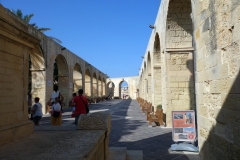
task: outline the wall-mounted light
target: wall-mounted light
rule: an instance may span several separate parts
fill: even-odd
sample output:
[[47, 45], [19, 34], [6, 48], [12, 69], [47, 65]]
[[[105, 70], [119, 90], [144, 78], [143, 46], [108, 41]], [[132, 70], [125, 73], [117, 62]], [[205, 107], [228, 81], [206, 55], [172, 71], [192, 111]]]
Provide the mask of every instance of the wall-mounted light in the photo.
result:
[[144, 59], [144, 56], [140, 57]]
[[65, 47], [61, 47], [61, 50], [65, 50], [66, 48]]
[[155, 26], [154, 26], [150, 24], [149, 27], [149, 28], [154, 29], [155, 29]]

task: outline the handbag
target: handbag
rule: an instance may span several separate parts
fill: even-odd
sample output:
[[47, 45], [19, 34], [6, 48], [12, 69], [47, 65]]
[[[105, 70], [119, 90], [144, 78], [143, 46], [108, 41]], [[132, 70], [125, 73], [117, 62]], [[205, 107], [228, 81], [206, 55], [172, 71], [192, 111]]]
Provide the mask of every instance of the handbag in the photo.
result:
[[80, 98], [82, 101], [85, 107], [86, 111], [86, 113], [89, 113], [89, 109], [86, 105], [80, 95]]
[[60, 111], [55, 111], [53, 106], [53, 114], [51, 114], [55, 117], [59, 117], [60, 113]]

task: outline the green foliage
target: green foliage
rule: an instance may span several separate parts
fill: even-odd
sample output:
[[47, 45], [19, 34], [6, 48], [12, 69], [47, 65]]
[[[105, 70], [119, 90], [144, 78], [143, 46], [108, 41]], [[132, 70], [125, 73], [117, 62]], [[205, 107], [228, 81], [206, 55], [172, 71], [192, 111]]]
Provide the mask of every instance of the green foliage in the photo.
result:
[[157, 105], [157, 109], [162, 109], [162, 104], [158, 104], [160, 105]]
[[[34, 15], [35, 14], [24, 15], [23, 17], [23, 14], [21, 10], [19, 9], [16, 10], [16, 11], [12, 9], [11, 12], [12, 10], [12, 14], [13, 13], [18, 17], [22, 19], [24, 21], [29, 24], [30, 21], [31, 19]], [[35, 24], [37, 23], [34, 23], [30, 24], [32, 26], [38, 30], [38, 31], [43, 32], [50, 30], [52, 29], [48, 28], [40, 28]]]

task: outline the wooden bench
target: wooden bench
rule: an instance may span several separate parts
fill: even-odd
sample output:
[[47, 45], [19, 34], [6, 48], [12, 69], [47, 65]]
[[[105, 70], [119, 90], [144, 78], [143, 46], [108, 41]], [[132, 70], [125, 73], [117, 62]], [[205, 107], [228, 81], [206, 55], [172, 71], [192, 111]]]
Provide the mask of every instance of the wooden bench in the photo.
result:
[[149, 121], [149, 114], [151, 114], [153, 112], [152, 107], [152, 103], [149, 103], [147, 107], [144, 108], [144, 112], [146, 116], [146, 120]]
[[149, 125], [152, 125], [152, 122], [157, 122], [161, 125], [159, 126], [164, 125], [165, 125], [163, 121], [163, 110], [161, 109], [157, 109], [155, 113], [156, 114], [150, 114], [148, 115]]

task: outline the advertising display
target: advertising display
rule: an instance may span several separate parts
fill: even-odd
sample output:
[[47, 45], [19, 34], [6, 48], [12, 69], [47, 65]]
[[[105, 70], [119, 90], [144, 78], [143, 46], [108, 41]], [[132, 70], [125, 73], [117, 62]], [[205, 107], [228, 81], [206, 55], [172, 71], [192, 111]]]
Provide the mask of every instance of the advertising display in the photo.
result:
[[172, 123], [173, 121], [172, 135], [173, 141], [177, 142], [180, 141], [194, 141], [196, 136], [195, 121], [195, 111], [191, 110], [187, 111], [172, 111]]

